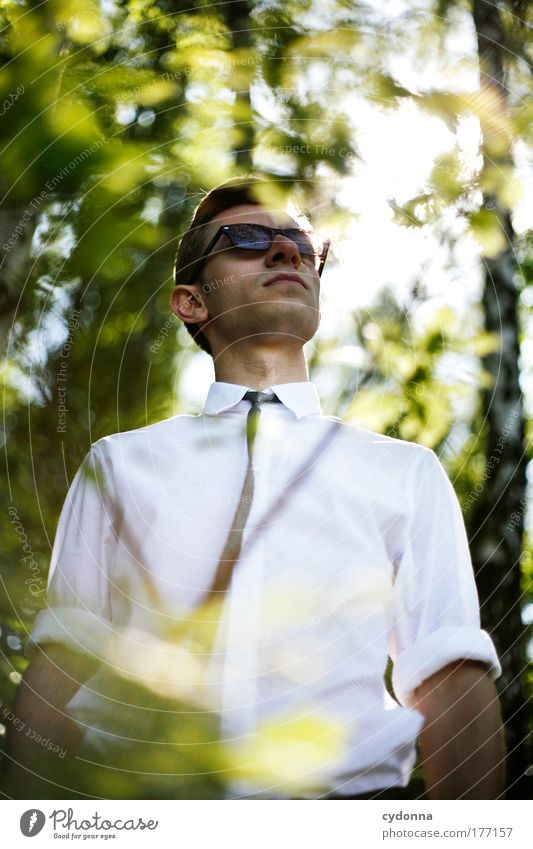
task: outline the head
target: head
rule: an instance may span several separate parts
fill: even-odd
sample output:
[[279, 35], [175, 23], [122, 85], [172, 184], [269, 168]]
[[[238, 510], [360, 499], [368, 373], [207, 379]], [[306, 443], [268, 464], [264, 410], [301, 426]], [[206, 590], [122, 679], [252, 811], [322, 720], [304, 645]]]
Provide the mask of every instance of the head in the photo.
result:
[[[260, 224], [275, 228], [311, 229], [308, 222], [293, 218], [285, 211], [265, 206], [260, 201], [258, 191], [268, 185], [268, 181], [255, 177], [232, 180], [213, 189], [204, 197], [196, 209], [189, 227], [181, 239], [176, 258], [174, 273], [175, 285], [171, 298], [172, 309], [184, 323], [196, 343], [215, 358], [230, 346], [240, 345], [243, 349], [251, 345], [300, 347], [315, 335], [320, 319], [319, 306], [320, 282], [315, 257], [303, 254], [296, 242], [279, 233], [265, 250], [245, 250], [234, 247], [226, 234], [216, 235], [223, 225], [249, 223]], [[207, 256], [202, 257], [215, 237], [215, 241]]]

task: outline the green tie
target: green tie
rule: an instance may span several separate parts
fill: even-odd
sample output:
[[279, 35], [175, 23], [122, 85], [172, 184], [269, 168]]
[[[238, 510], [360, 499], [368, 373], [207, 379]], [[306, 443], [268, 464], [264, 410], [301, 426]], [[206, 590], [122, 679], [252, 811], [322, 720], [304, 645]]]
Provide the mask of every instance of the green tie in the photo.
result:
[[250, 511], [253, 497], [254, 485], [253, 458], [253, 448], [258, 427], [262, 403], [271, 402], [281, 403], [276, 395], [250, 390], [242, 398], [251, 402], [246, 423], [246, 430], [248, 454], [248, 466], [239, 502], [224, 548], [220, 557], [215, 576], [211, 585], [204, 598], [205, 602], [219, 598], [218, 594], [226, 591], [230, 583], [234, 567], [240, 555], [243, 533]]

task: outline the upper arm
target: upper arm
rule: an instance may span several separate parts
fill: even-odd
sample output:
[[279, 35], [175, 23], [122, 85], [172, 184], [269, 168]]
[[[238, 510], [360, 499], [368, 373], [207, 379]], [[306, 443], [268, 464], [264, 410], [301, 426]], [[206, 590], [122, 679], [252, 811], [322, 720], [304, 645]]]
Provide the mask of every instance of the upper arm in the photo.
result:
[[462, 660], [483, 663], [490, 669], [492, 677], [497, 677], [501, 670], [491, 637], [480, 627], [479, 604], [465, 528], [460, 506], [452, 486], [435, 454], [423, 448], [412, 477], [409, 515], [393, 591], [390, 654], [393, 660], [393, 686], [400, 703], [412, 706], [414, 693], [423, 682], [448, 665]]
[[111, 612], [111, 568], [115, 554], [116, 542], [113, 525], [113, 499], [110, 492], [109, 471], [105, 465], [99, 446], [95, 444], [80, 467], [72, 483], [63, 506], [54, 542], [47, 591], [47, 607], [38, 614], [34, 622], [27, 654], [35, 643], [42, 645], [59, 644], [81, 653], [100, 653], [99, 648], [110, 634]]

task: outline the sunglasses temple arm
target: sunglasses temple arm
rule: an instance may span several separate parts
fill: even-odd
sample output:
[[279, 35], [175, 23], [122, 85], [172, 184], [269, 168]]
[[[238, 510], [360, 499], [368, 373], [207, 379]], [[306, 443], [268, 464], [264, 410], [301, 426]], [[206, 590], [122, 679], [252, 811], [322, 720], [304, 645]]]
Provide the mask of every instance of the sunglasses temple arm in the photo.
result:
[[195, 271], [195, 275], [197, 275], [204, 261], [209, 255], [217, 242], [223, 233], [223, 228], [220, 228], [215, 235], [209, 244], [206, 248], [204, 252], [196, 261]]
[[321, 258], [318, 270], [318, 275], [321, 276], [328, 254], [330, 246], [330, 245], [329, 241], [325, 250]]

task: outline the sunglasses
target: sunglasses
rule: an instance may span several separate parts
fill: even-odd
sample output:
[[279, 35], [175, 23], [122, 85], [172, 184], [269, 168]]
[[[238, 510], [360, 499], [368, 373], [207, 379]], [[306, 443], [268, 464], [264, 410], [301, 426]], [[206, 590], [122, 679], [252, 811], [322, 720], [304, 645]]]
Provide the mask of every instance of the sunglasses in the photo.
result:
[[296, 244], [299, 252], [303, 257], [313, 257], [315, 267], [320, 277], [322, 272], [330, 245], [330, 241], [316, 235], [297, 228], [273, 228], [259, 224], [247, 223], [238, 223], [221, 226], [207, 247], [205, 251], [198, 259], [197, 272], [200, 268], [200, 262], [206, 259], [222, 235], [227, 237], [233, 247], [242, 250], [262, 251], [267, 250], [271, 247], [277, 235], [281, 235]]

